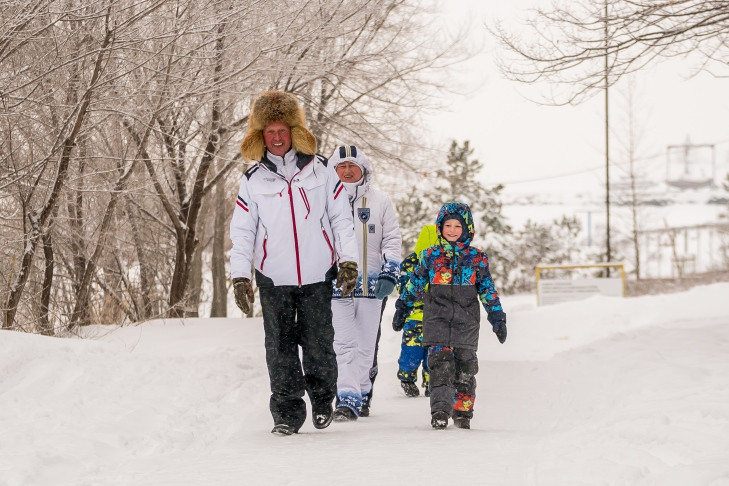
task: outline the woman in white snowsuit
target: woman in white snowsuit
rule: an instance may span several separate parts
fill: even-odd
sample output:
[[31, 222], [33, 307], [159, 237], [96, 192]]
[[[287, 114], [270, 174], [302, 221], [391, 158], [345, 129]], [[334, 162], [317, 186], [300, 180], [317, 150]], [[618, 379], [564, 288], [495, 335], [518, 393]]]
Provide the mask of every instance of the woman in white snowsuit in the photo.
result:
[[372, 167], [364, 153], [357, 146], [339, 146], [328, 160], [345, 186], [352, 210], [355, 232], [359, 250], [359, 273], [353, 296], [343, 297], [340, 290], [334, 289], [332, 302], [333, 322], [335, 331], [334, 346], [337, 358], [338, 371], [337, 390], [337, 406], [334, 412], [334, 421], [355, 421], [362, 413], [363, 398], [368, 396], [371, 390], [370, 370], [374, 356], [381, 315], [382, 300], [392, 292], [398, 279], [401, 254], [401, 237], [396, 213], [388, 196], [384, 193], [371, 187]]

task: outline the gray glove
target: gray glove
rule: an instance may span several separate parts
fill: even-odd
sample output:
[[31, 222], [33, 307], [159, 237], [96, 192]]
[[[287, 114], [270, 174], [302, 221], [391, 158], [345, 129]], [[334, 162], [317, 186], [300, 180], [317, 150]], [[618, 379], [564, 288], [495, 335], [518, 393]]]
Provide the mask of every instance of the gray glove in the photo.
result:
[[377, 299], [382, 300], [391, 294], [395, 286], [395, 283], [388, 279], [384, 278], [379, 278], [375, 286], [374, 292]]

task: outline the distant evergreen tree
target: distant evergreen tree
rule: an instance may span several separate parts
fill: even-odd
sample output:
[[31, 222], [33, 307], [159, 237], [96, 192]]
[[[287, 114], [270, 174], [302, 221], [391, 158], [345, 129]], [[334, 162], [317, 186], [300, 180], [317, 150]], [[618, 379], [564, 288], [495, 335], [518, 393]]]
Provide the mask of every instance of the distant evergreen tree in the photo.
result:
[[417, 195], [411, 195], [397, 201], [396, 206], [402, 238], [402, 254], [403, 258], [412, 253], [421, 230], [424, 225], [434, 223], [436, 214], [429, 204]]
[[504, 222], [501, 202], [498, 198], [504, 186], [498, 185], [488, 189], [479, 181], [484, 166], [476, 159], [471, 158], [473, 151], [468, 140], [461, 145], [452, 140], [446, 159], [438, 170], [415, 188], [413, 193], [396, 201], [403, 241], [403, 256], [412, 252], [418, 236], [423, 225], [433, 223], [439, 209], [444, 203], [455, 201], [468, 203], [476, 221], [476, 237], [483, 241], [489, 233], [506, 234], [511, 230]]
[[587, 255], [585, 249], [580, 247], [578, 239], [581, 229], [581, 225], [577, 219], [563, 216], [560, 220], [554, 219], [551, 224], [542, 224], [528, 220], [522, 228], [509, 235], [507, 243], [500, 254], [501, 259], [497, 261], [500, 271], [500, 291], [510, 293], [532, 291], [535, 285], [534, 270], [537, 264], [565, 264], [582, 260], [588, 261], [596, 259], [597, 255]]
[[436, 171], [436, 176], [434, 182], [434, 190], [428, 195], [431, 201], [439, 207], [446, 202], [455, 201], [468, 203], [474, 215], [474, 219], [483, 223], [485, 227], [475, 224], [477, 233], [483, 236], [489, 233], [504, 234], [510, 231], [504, 220], [502, 212], [502, 203], [498, 198], [504, 186], [500, 184], [487, 189], [480, 180], [483, 164], [476, 159], [472, 158], [473, 151], [468, 140], [459, 145], [454, 139], [451, 143], [446, 161], [442, 168]]

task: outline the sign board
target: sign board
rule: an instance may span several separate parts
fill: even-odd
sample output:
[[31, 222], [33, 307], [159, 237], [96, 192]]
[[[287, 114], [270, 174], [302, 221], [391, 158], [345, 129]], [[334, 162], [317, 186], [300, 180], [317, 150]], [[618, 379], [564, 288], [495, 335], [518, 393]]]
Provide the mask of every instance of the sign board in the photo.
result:
[[539, 302], [540, 306], [562, 302], [580, 300], [594, 295], [623, 296], [623, 282], [622, 278], [581, 278], [572, 280], [558, 279], [540, 279], [538, 283]]

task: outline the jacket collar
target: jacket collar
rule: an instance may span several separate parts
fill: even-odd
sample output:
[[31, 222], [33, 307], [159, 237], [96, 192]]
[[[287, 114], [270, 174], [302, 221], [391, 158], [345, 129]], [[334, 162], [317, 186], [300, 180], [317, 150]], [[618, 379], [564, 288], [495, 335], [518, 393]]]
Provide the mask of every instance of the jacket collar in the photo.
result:
[[[295, 152], [296, 160], [296, 165], [299, 170], [301, 170], [317, 156], [313, 155], [306, 154], [299, 152]], [[276, 164], [269, 159], [269, 154], [267, 149], [262, 160], [258, 162], [260, 164], [270, 171], [275, 173], [279, 175], [283, 175], [277, 169]]]

